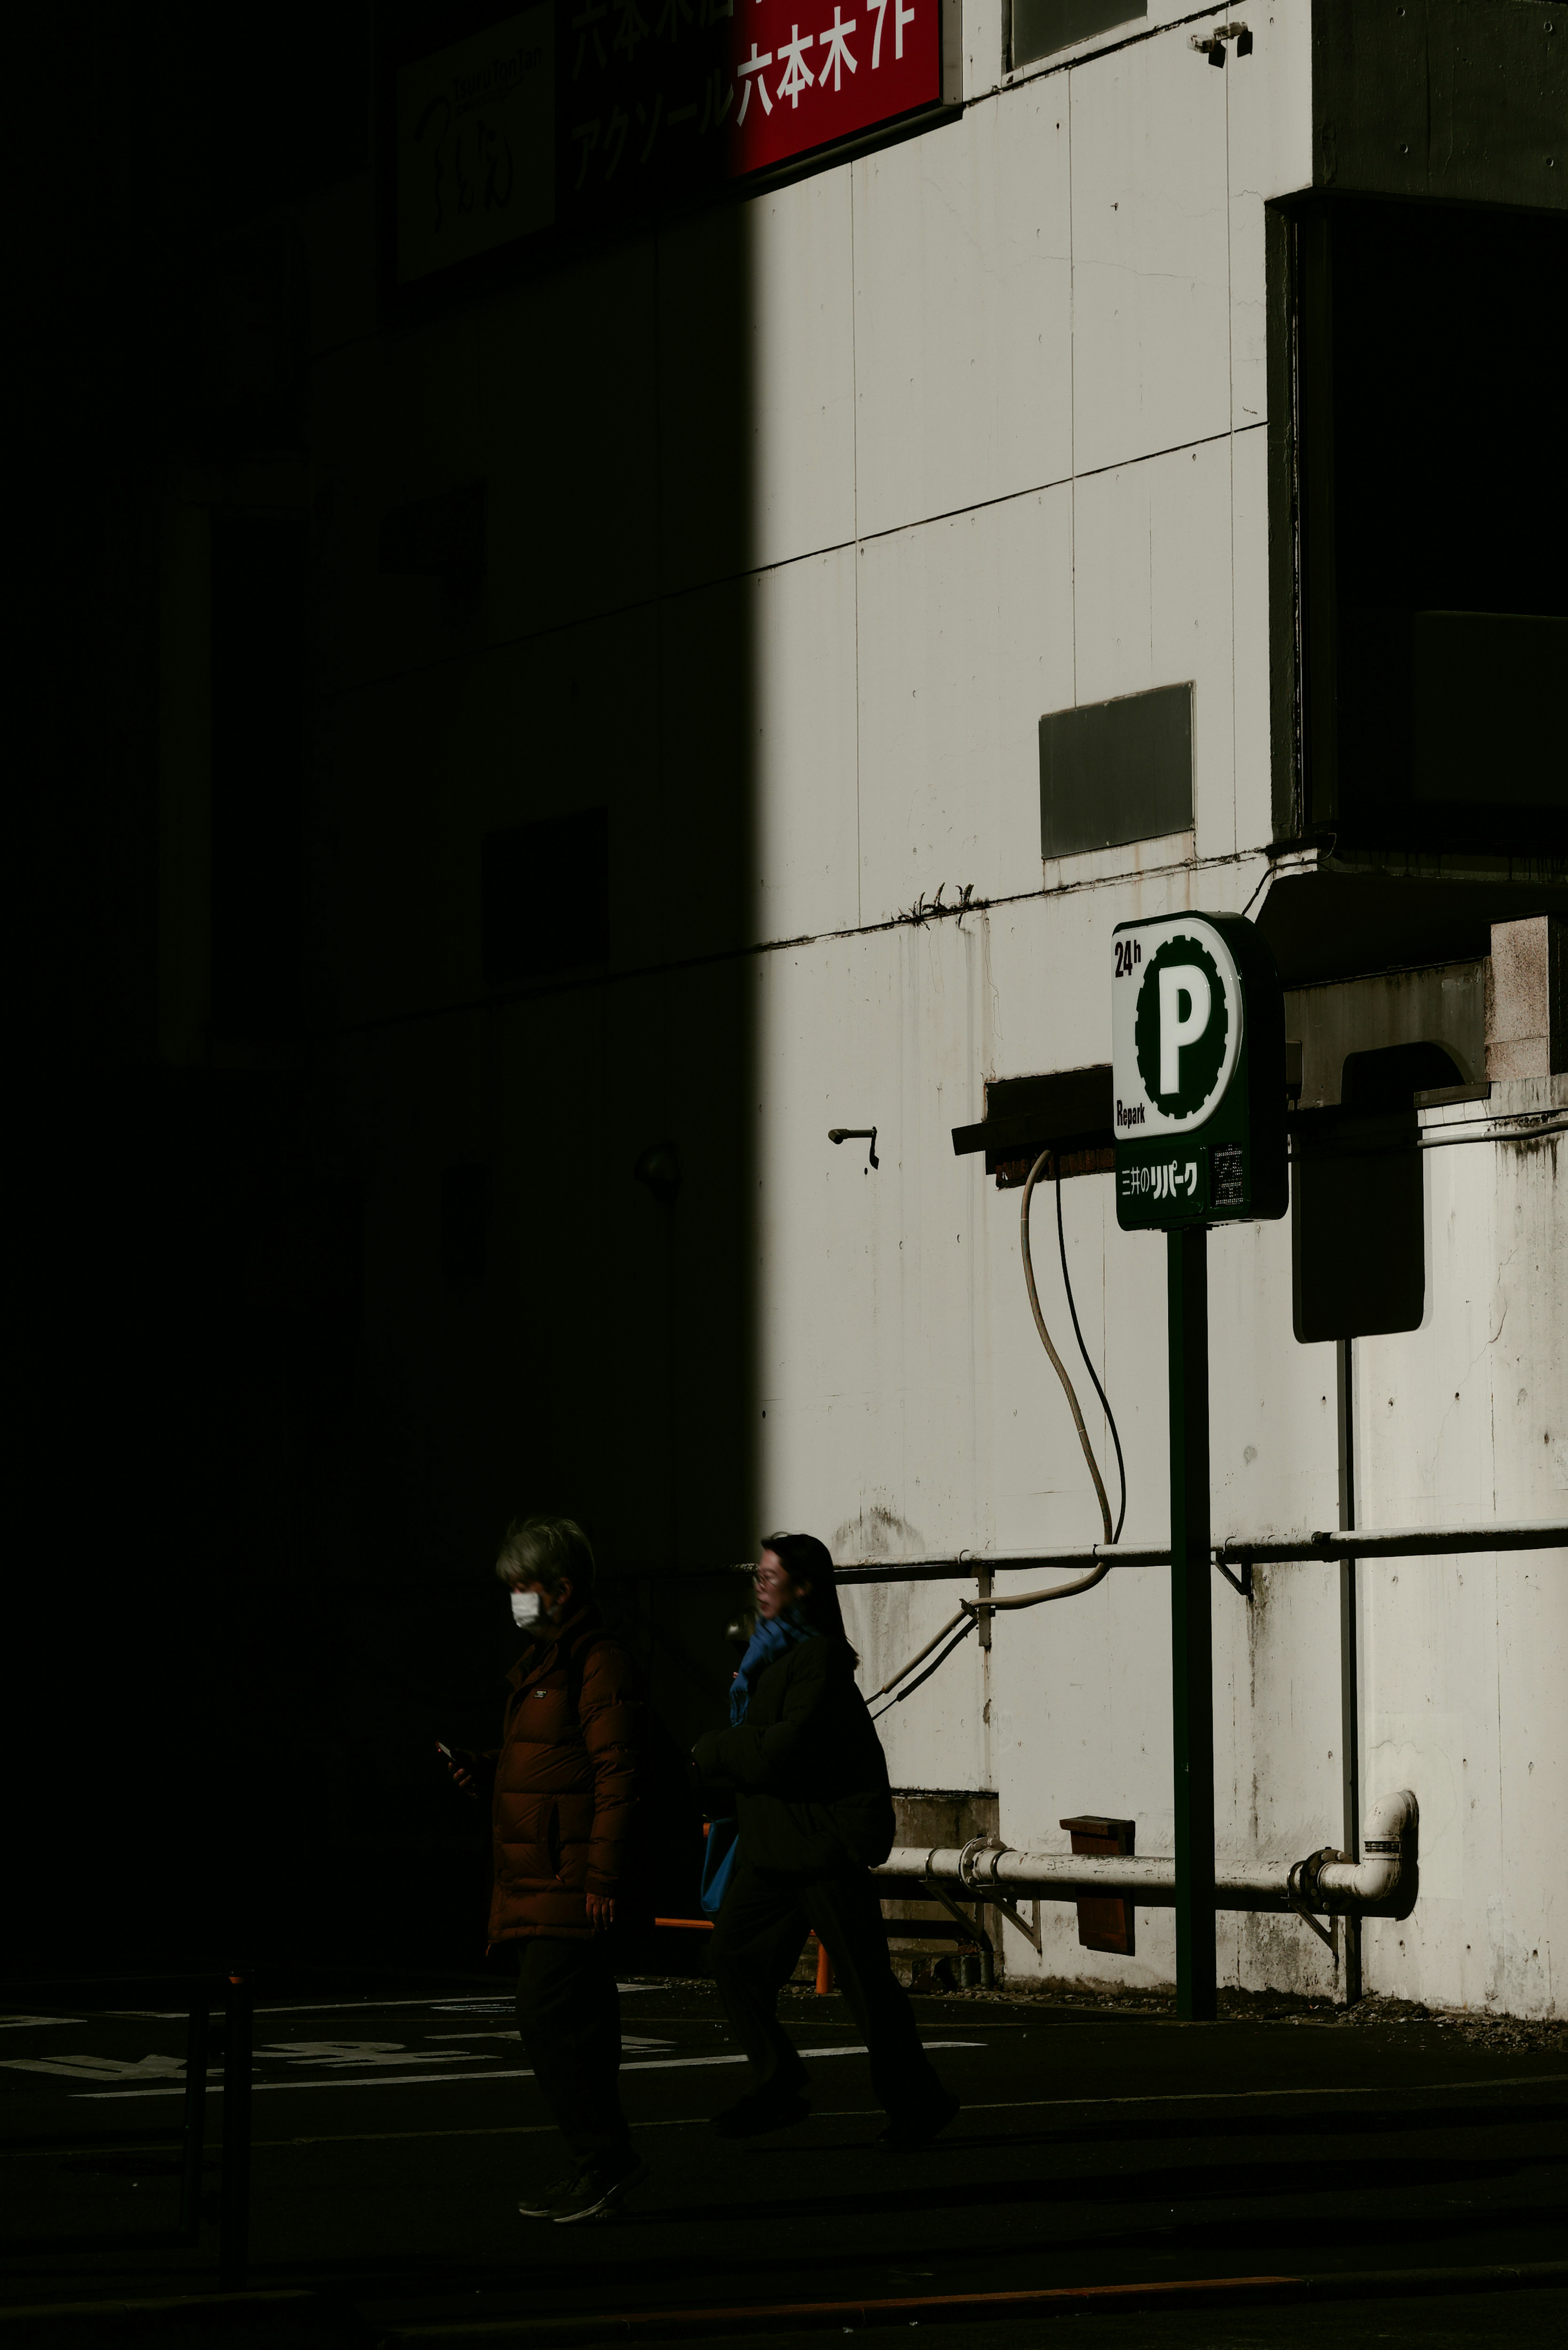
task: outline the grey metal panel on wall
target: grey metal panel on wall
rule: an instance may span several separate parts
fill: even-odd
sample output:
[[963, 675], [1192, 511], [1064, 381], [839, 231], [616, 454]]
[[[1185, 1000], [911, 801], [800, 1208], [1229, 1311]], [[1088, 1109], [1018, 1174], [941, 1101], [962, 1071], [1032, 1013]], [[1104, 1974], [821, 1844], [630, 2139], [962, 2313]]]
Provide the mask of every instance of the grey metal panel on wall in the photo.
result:
[[1192, 683], [1187, 682], [1043, 715], [1039, 724], [1042, 856], [1055, 858], [1183, 831], [1192, 825]]
[[1443, 197], [1561, 210], [1568, 203], [1568, 21], [1562, 11], [1521, 0], [1314, 0], [1313, 17], [1314, 184], [1371, 193]]
[[1136, 5], [1136, 0], [1012, 0], [1010, 64], [1016, 68], [1123, 25], [1132, 26], [1147, 18], [1147, 5]]
[[1303, 1344], [1418, 1329], [1424, 1315], [1426, 1301], [1423, 1176], [1412, 1115], [1407, 1149], [1393, 1148], [1394, 1118], [1381, 1121], [1390, 1137], [1378, 1139], [1384, 1147], [1336, 1148], [1337, 1129], [1322, 1144], [1302, 1128], [1296, 1131], [1292, 1178], [1293, 1319], [1295, 1339]]

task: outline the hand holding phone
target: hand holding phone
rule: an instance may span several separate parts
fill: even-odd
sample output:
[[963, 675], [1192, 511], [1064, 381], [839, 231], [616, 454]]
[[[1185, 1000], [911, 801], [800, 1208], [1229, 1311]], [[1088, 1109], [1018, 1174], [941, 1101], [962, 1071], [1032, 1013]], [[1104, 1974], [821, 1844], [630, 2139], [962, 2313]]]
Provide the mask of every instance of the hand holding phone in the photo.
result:
[[453, 1750], [439, 1740], [435, 1742], [437, 1751], [444, 1762], [457, 1787], [470, 1798], [476, 1798], [479, 1791], [472, 1767], [475, 1759], [467, 1750]]

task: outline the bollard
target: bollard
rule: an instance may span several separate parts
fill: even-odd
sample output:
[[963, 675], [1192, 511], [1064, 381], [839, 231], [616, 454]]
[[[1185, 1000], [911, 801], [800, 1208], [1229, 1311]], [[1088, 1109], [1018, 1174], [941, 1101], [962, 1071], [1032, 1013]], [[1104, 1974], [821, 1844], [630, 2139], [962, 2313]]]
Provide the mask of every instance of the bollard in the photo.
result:
[[835, 1989], [835, 1976], [832, 1960], [827, 1948], [819, 1939], [815, 1982], [815, 1991], [818, 1996], [831, 1994]]
[[235, 1969], [226, 1982], [223, 2051], [223, 2106], [220, 2237], [220, 2281], [223, 2290], [240, 2290], [244, 2282], [248, 2262], [253, 2011], [253, 1990], [247, 1972]]
[[192, 2000], [188, 2022], [183, 2115], [180, 2226], [181, 2235], [192, 2245], [199, 2241], [203, 2170], [207, 2077], [210, 2039], [209, 1992], [202, 1987]]

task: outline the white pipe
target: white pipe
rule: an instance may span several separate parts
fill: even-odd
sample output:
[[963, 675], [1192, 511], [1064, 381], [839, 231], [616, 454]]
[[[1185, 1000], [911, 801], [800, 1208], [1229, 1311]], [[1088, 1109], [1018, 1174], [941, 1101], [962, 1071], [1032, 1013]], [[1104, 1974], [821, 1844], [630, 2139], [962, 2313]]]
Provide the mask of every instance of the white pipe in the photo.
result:
[[[1364, 1861], [1352, 1865], [1329, 1847], [1293, 1866], [1279, 1862], [1220, 1862], [1216, 1869], [1216, 1907], [1228, 1910], [1408, 1915], [1417, 1892], [1418, 1808], [1413, 1793], [1402, 1791], [1371, 1805], [1363, 1835]], [[1162, 1856], [1091, 1856], [1033, 1853], [972, 1842], [961, 1848], [896, 1847], [872, 1874], [882, 1878], [929, 1879], [975, 1891], [992, 1887], [1005, 1898], [1055, 1900], [1126, 1898], [1141, 1907], [1174, 1908], [1177, 1898], [1175, 1859]]]
[[[1376, 1559], [1561, 1549], [1568, 1559], [1568, 1518], [1528, 1522], [1493, 1521], [1465, 1528], [1401, 1527], [1319, 1531], [1290, 1537], [1232, 1535], [1211, 1548], [1215, 1565], [1325, 1561], [1346, 1556]], [[843, 1586], [925, 1580], [969, 1580], [981, 1568], [995, 1573], [1097, 1567], [1103, 1563], [1120, 1567], [1157, 1567], [1169, 1565], [1169, 1547], [1095, 1544], [1020, 1555], [992, 1557], [968, 1551], [952, 1557], [896, 1562], [841, 1562], [836, 1577]], [[702, 1571], [752, 1573], [749, 1566]]]
[[1414, 1794], [1405, 1790], [1373, 1802], [1366, 1814], [1362, 1837], [1363, 1859], [1358, 1863], [1320, 1857], [1312, 1880], [1315, 1898], [1309, 1906], [1333, 1911], [1373, 1909], [1386, 1914], [1407, 1915], [1414, 1901], [1417, 1865], [1418, 1807]]

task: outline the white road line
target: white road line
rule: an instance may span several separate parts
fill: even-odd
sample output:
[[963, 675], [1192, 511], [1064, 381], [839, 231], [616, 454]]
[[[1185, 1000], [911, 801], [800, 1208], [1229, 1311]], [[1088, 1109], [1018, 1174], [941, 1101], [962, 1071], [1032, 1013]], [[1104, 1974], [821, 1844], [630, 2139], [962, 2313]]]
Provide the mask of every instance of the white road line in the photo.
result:
[[[468, 2002], [454, 2000], [412, 1999], [372, 2001], [364, 2000], [257, 2005], [254, 2011], [256, 2016], [293, 2013], [311, 2015], [317, 2013], [403, 2012], [422, 2008], [458, 2012], [508, 2012], [514, 2003], [510, 1997], [493, 2002]], [[99, 2012], [102, 2016], [122, 2020], [151, 2020], [185, 2021], [189, 2013], [189, 2007], [172, 2011], [111, 2010]], [[214, 1981], [212, 1997], [212, 2012], [219, 2012], [222, 2007], [221, 1986]]]
[[[451, 2012], [505, 2012], [514, 2005], [510, 1992], [494, 2001], [465, 2000], [450, 1994], [442, 1997], [376, 2001], [359, 2000], [332, 2002], [313, 2002], [257, 2006], [256, 2015], [292, 2013], [312, 2014], [342, 2012], [404, 2012], [422, 2007]], [[124, 2020], [185, 2020], [190, 2010], [183, 2008], [174, 2011], [99, 2011], [100, 2014]], [[618, 1991], [622, 1994], [639, 1994], [665, 1988], [663, 1981], [617, 1982]], [[213, 2012], [222, 2005], [215, 1982]], [[18, 2019], [22, 2022], [54, 2022], [55, 2018]]]
[[[533, 2077], [532, 2068], [506, 2068], [460, 2074], [428, 2073], [405, 2075], [379, 2074], [358, 2079], [331, 2078], [305, 2081], [281, 2080], [252, 2081], [253, 2093], [285, 2090], [298, 2091], [514, 2079]], [[652, 2069], [680, 2069], [744, 2064], [747, 2060], [742, 2054], [638, 2060], [620, 2068], [623, 2073]], [[74, 2097], [138, 2099], [150, 2095], [184, 2095], [183, 2083], [168, 2087], [73, 2092]], [[815, 2060], [858, 2055], [869, 2053], [864, 2045], [801, 2049], [800, 2056]], [[929, 2049], [981, 2048], [989, 2043], [976, 2041], [950, 2041], [922, 2043]], [[209, 2082], [209, 2094], [222, 2094], [222, 2079]]]

